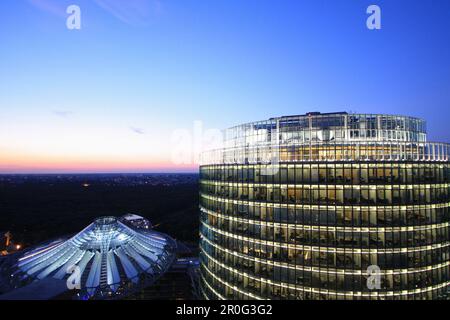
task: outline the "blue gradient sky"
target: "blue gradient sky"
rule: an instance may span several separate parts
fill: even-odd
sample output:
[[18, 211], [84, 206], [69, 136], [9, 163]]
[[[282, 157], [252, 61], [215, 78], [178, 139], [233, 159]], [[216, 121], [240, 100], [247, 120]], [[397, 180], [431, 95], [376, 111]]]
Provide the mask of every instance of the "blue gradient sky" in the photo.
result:
[[[184, 0], [172, 1], [140, 0], [1, 0], [0, 5], [0, 172], [67, 172], [176, 171], [195, 170], [195, 163], [177, 166], [171, 162], [171, 136], [175, 129], [192, 129], [195, 120], [203, 121], [205, 128], [223, 128], [244, 122], [312, 111], [345, 111], [417, 115], [428, 120], [429, 140], [450, 141], [449, 119], [450, 109], [450, 0], [403, 1], [355, 0], [279, 0]], [[376, 3], [382, 8], [382, 31], [371, 31], [366, 28], [366, 7]], [[71, 31], [66, 28], [66, 6], [78, 4], [82, 11], [82, 31]]]

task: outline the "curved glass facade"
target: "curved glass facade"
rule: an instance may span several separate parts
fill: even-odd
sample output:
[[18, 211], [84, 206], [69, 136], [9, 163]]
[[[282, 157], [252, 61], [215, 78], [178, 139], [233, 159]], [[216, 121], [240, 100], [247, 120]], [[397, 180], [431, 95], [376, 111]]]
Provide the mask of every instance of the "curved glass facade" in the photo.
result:
[[[307, 115], [277, 118], [225, 130], [224, 148], [204, 153], [200, 170], [201, 250], [202, 293], [206, 299], [438, 299], [444, 296], [450, 284], [449, 228], [450, 186], [449, 148], [447, 144], [426, 142], [425, 121], [416, 118], [384, 115], [326, 114], [312, 113]], [[373, 274], [371, 270], [376, 270], [376, 287], [372, 286]]]

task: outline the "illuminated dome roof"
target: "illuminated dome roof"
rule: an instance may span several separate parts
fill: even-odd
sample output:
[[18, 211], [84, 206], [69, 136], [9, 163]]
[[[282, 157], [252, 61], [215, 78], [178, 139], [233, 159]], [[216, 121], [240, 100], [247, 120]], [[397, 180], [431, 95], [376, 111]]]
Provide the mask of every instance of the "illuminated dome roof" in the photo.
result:
[[153, 231], [130, 228], [113, 217], [103, 217], [96, 220], [79, 233], [68, 240], [57, 241], [34, 249], [25, 253], [13, 266], [12, 275], [13, 281], [17, 283], [28, 283], [49, 278], [63, 280], [68, 279], [74, 269], [78, 269], [80, 276], [80, 289], [77, 296], [80, 299], [105, 299], [121, 297], [143, 287], [150, 285], [169, 268], [173, 261], [176, 247], [176, 242], [169, 237]]

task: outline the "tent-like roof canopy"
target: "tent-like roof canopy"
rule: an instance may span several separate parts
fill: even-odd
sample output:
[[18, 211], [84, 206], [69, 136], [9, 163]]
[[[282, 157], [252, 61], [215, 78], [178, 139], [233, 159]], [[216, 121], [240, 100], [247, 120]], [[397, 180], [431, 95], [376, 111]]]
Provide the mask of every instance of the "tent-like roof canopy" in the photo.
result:
[[79, 233], [68, 240], [60, 240], [28, 251], [13, 264], [12, 279], [16, 282], [17, 286], [50, 277], [57, 279], [67, 279], [75, 285], [79, 279], [80, 289], [77, 293], [77, 297], [81, 299], [107, 299], [121, 297], [138, 289], [150, 285], [169, 268], [175, 257], [176, 243], [168, 236], [152, 231], [131, 228], [122, 223], [116, 217], [103, 217], [96, 220]]

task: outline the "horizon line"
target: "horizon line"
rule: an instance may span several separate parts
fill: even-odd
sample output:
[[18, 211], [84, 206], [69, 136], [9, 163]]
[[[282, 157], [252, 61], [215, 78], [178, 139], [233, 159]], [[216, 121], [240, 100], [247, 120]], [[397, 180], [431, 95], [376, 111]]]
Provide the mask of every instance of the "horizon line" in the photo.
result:
[[0, 172], [0, 176], [13, 175], [78, 175], [88, 175], [109, 174], [131, 174], [129, 175], [136, 174], [194, 174], [199, 172], [197, 171], [152, 171], [144, 172], [12, 172], [10, 173]]

